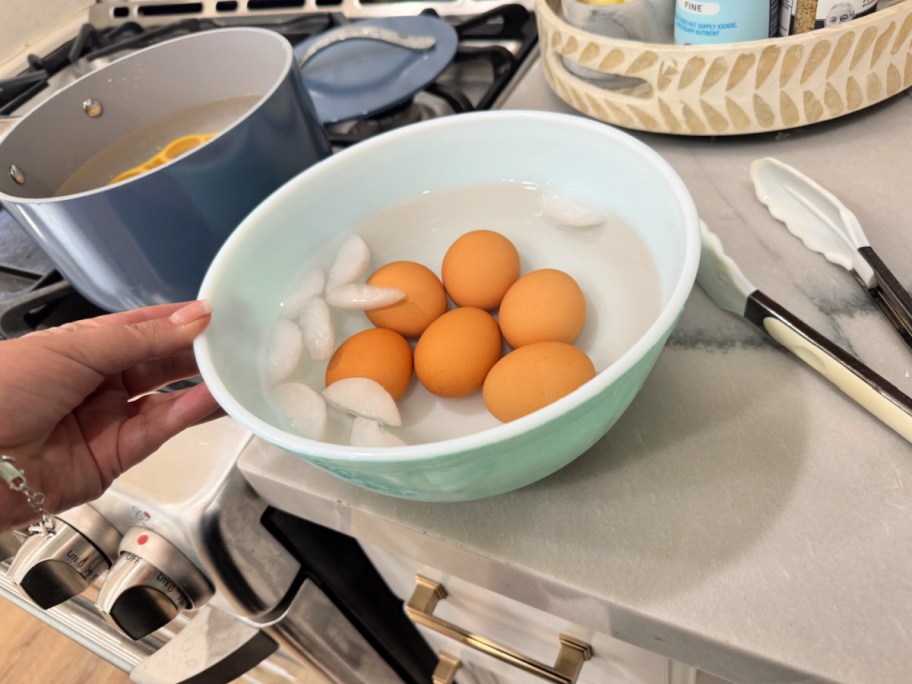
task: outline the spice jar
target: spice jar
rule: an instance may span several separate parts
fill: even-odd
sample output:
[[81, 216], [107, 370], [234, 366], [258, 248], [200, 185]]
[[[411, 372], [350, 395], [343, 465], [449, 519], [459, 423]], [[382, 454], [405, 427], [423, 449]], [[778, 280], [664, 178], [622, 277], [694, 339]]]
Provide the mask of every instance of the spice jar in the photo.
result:
[[779, 36], [785, 36], [797, 34], [846, 22], [871, 13], [876, 10], [878, 0], [782, 0], [779, 27]]

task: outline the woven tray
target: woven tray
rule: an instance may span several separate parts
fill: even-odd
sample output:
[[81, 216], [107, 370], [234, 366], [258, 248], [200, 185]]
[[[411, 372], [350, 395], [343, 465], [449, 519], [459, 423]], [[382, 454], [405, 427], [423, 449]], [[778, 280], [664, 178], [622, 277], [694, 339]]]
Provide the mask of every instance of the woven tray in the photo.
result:
[[[560, 0], [535, 0], [545, 78], [554, 92], [572, 107], [596, 119], [631, 129], [682, 135], [728, 135], [781, 130], [832, 119], [875, 104], [912, 85], [912, 0], [906, 0], [845, 24], [785, 38], [715, 45], [688, 46], [619, 40], [590, 33], [567, 24], [560, 16]], [[573, 74], [565, 66], [564, 59], [601, 73], [632, 76], [644, 81], [633, 87], [613, 89]]]

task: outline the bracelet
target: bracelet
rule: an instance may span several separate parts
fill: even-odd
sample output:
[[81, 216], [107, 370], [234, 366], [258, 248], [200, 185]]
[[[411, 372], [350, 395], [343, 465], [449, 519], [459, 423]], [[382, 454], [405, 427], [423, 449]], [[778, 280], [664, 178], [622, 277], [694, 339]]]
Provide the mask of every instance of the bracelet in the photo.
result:
[[45, 495], [41, 492], [34, 490], [29, 486], [24, 472], [16, 467], [14, 458], [7, 455], [0, 455], [0, 479], [4, 480], [12, 491], [23, 493], [32, 509], [41, 516], [39, 520], [29, 531], [38, 532], [44, 536], [52, 535], [55, 530], [55, 518], [45, 509]]

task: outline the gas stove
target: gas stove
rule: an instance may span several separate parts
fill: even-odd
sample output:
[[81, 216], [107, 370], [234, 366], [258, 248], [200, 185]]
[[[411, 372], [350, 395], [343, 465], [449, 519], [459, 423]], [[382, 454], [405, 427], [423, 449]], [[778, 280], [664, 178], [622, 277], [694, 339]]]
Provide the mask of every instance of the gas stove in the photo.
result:
[[[295, 46], [312, 37], [359, 19], [423, 14], [441, 17], [455, 29], [459, 41], [454, 58], [435, 80], [406, 101], [366, 117], [325, 126], [334, 149], [341, 149], [383, 132], [435, 117], [494, 108], [529, 62], [538, 42], [531, 4], [455, 0], [451, 2], [356, 2], [352, 0], [267, 0], [183, 2], [162, 2], [158, 0], [116, 0], [92, 3], [70, 21], [68, 34], [51, 47], [48, 36], [37, 36], [26, 49], [40, 46], [44, 52], [19, 54], [16, 58], [0, 59], [0, 116], [25, 114], [75, 80], [135, 50], [185, 34], [232, 26], [256, 26], [279, 32]], [[58, 273], [51, 261], [4, 211], [0, 210], [0, 338], [16, 337], [29, 332], [105, 312], [78, 294]], [[60, 28], [54, 35], [62, 36], [67, 28]]]

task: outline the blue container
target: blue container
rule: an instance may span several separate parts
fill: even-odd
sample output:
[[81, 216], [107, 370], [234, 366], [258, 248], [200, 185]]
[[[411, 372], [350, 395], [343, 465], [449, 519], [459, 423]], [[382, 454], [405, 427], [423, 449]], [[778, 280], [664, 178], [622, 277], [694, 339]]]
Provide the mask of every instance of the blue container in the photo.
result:
[[[191, 34], [138, 51], [74, 82], [25, 115], [0, 142], [0, 201], [76, 290], [103, 309], [111, 311], [196, 298], [204, 274], [221, 245], [246, 215], [276, 188], [331, 152], [287, 40], [273, 31], [234, 27]], [[68, 195], [55, 196], [60, 186], [97, 153], [136, 130], [193, 108], [244, 97], [251, 104], [213, 138], [172, 161], [130, 179]], [[150, 157], [168, 140], [151, 140]], [[83, 105], [88, 99], [100, 104], [95, 109]]]
[[676, 0], [674, 34], [676, 44], [707, 44], [728, 43], [763, 39], [776, 35], [778, 27], [779, 0], [718, 0], [714, 1], [690, 0]]

